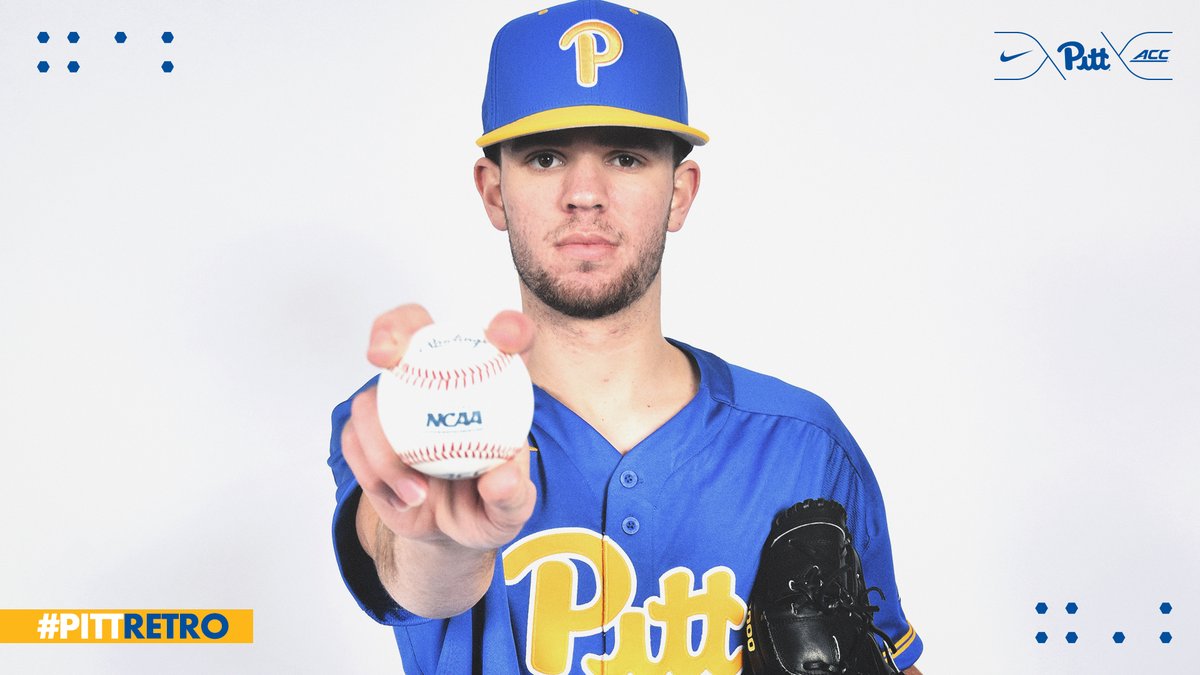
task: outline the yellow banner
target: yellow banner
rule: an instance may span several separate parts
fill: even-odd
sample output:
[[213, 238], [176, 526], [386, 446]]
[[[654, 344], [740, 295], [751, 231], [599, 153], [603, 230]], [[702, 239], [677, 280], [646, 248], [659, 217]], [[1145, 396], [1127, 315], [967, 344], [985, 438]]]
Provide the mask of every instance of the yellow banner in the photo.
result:
[[0, 643], [253, 643], [253, 609], [0, 609]]

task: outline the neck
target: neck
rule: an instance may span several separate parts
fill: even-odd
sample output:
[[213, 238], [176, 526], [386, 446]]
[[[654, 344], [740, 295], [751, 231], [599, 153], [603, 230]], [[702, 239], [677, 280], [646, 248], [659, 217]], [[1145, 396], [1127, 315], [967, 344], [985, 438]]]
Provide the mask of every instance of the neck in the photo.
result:
[[[618, 313], [599, 319], [578, 319], [565, 316], [548, 307], [522, 286], [523, 311], [536, 323], [537, 331], [533, 347], [527, 355], [527, 362], [533, 382], [599, 429], [621, 418], [635, 418], [645, 411], [670, 409], [671, 415], [695, 395], [699, 379], [686, 355], [666, 341], [661, 330], [661, 279], [656, 279], [643, 297]], [[626, 451], [631, 444], [614, 442], [619, 450]], [[626, 435], [637, 440], [645, 435], [634, 431]]]
[[537, 328], [536, 340], [526, 360], [535, 383], [547, 390], [603, 386], [616, 382], [644, 379], [638, 375], [648, 375], [676, 350], [662, 336], [660, 304], [661, 289], [660, 280], [656, 279], [644, 295], [628, 307], [612, 315], [598, 319], [582, 319], [566, 316], [544, 304], [522, 285], [523, 310], [534, 322]]

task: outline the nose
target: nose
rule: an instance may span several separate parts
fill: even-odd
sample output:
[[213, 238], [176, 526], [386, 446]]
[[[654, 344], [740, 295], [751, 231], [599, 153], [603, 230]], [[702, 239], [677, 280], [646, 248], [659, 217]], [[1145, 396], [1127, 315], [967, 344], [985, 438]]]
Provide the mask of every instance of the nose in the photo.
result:
[[563, 197], [562, 201], [564, 210], [574, 213], [585, 211], [603, 211], [607, 205], [607, 185], [602, 163], [587, 157], [579, 157], [576, 161], [571, 163], [564, 172]]

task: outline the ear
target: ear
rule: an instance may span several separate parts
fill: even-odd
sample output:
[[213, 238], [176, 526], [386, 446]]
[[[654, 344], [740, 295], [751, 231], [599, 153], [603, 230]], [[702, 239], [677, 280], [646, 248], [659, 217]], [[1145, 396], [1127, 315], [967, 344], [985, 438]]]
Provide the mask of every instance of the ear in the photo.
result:
[[691, 160], [686, 160], [674, 169], [674, 183], [668, 222], [668, 232], [678, 232], [683, 226], [684, 222], [698, 191], [700, 180], [700, 170], [698, 164]]
[[501, 174], [500, 166], [486, 157], [482, 157], [474, 164], [474, 180], [489, 219], [495, 228], [500, 231], [505, 231], [507, 227], [504, 209], [500, 178]]

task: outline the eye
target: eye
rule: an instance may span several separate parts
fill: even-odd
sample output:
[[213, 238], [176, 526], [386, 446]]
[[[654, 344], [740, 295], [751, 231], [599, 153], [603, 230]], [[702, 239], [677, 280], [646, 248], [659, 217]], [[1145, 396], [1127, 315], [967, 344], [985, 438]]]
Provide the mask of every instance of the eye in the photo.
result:
[[616, 165], [622, 168], [634, 168], [642, 164], [640, 159], [630, 154], [623, 153], [615, 156], [613, 160]]
[[539, 152], [530, 157], [530, 163], [537, 168], [542, 169], [549, 169], [561, 165], [561, 160], [555, 154], [548, 152]]

